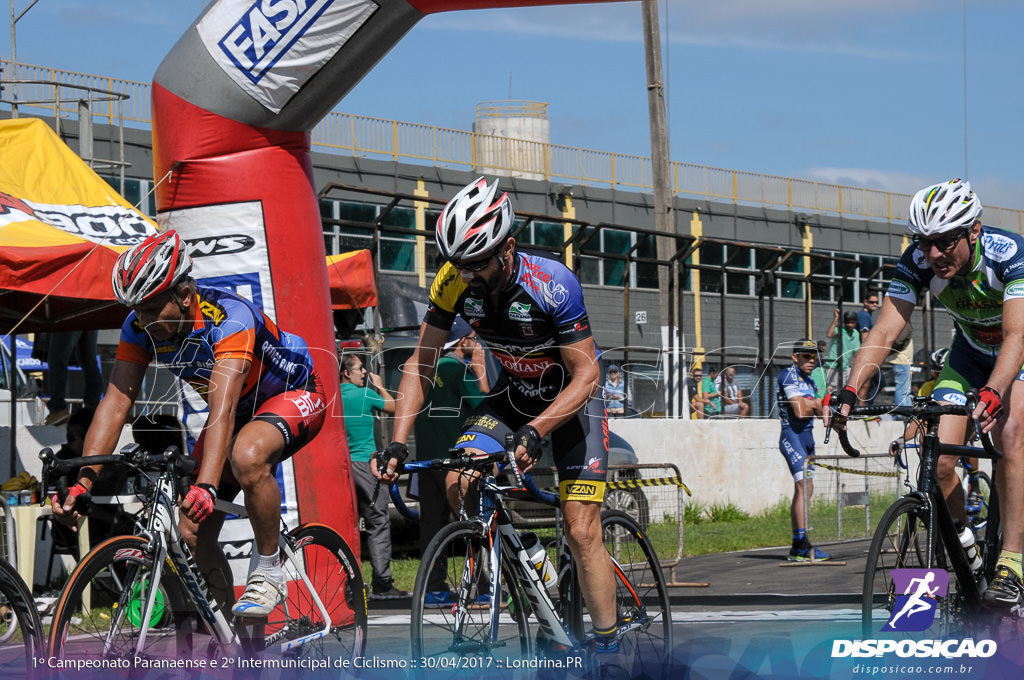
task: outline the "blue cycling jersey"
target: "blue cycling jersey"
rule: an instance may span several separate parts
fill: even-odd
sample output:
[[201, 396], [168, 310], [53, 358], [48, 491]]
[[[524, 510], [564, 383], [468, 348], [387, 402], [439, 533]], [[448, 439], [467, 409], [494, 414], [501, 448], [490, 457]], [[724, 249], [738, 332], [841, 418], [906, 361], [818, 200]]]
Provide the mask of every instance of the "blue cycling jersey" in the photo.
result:
[[799, 433], [813, 427], [813, 417], [798, 418], [795, 414], [789, 400], [795, 397], [810, 399], [814, 399], [816, 394], [816, 385], [811, 377], [801, 372], [797, 365], [793, 364], [783, 370], [778, 379], [777, 402], [780, 420], [783, 428], [787, 428]]
[[489, 296], [476, 297], [453, 266], [446, 262], [434, 279], [430, 293], [430, 306], [425, 318], [427, 324], [446, 330], [450, 328], [456, 315], [461, 315], [476, 331], [502, 367], [510, 382], [526, 398], [551, 399], [560, 392], [570, 379], [561, 355], [561, 347], [592, 337], [581, 285], [575, 275], [559, 261], [538, 254], [516, 251], [514, 273], [495, 304]]
[[305, 340], [299, 336], [282, 331], [253, 303], [228, 291], [199, 287], [193, 302], [193, 330], [185, 337], [155, 343], [138, 322], [134, 311], [130, 313], [122, 327], [116, 359], [146, 365], [155, 360], [189, 383], [205, 398], [215, 360], [229, 358], [240, 358], [252, 362], [245, 378], [236, 412], [240, 416], [252, 417], [257, 407], [269, 398], [290, 390], [303, 388], [313, 374], [313, 362]]

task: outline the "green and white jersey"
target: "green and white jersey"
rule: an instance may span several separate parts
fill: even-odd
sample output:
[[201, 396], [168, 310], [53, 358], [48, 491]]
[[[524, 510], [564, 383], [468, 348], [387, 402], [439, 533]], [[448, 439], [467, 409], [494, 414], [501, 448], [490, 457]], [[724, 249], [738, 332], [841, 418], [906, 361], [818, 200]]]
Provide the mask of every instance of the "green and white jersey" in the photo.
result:
[[960, 332], [972, 348], [987, 354], [997, 354], [1002, 342], [1002, 307], [1005, 300], [1024, 297], [1024, 237], [1001, 229], [983, 227], [981, 236], [975, 245], [974, 262], [967, 274], [944, 279], [935, 276], [921, 252], [913, 244], [903, 253], [887, 292], [887, 296], [917, 304], [923, 289], [928, 287], [934, 297], [947, 308]]

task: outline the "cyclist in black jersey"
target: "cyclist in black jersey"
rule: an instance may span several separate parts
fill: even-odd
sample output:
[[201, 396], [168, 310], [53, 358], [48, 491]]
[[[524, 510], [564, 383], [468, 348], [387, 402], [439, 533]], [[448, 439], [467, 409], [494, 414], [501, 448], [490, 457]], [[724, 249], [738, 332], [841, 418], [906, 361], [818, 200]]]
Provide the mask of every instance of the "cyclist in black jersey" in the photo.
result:
[[[541, 454], [542, 437], [551, 434], [560, 481], [560, 494], [570, 548], [580, 568], [581, 587], [592, 618], [598, 651], [615, 651], [617, 626], [612, 566], [602, 541], [600, 510], [605, 485], [608, 449], [607, 419], [602, 399], [595, 399], [600, 387], [599, 352], [594, 342], [578, 279], [561, 262], [518, 250], [510, 232], [514, 216], [508, 196], [481, 178], [463, 188], [446, 206], [437, 223], [436, 237], [440, 252], [447, 261], [433, 281], [428, 309], [415, 353], [405, 365], [398, 398], [393, 441], [379, 456], [386, 467], [382, 475], [372, 463], [373, 474], [393, 481], [395, 468], [408, 454], [405, 443], [433, 379], [435, 367], [456, 315], [460, 315], [473, 327], [501, 365], [502, 372], [487, 397], [465, 421], [462, 435], [451, 445], [486, 454], [503, 450], [506, 433], [514, 433], [517, 461], [527, 470]], [[449, 479], [449, 498], [457, 499], [456, 477]]]
[[[1024, 605], [1021, 562], [1021, 551], [1024, 540], [1024, 391], [1024, 377], [1024, 236], [981, 225], [982, 205], [968, 182], [957, 179], [924, 188], [915, 195], [910, 205], [910, 227], [915, 242], [905, 250], [885, 296], [879, 318], [855, 358], [848, 386], [828, 399], [838, 401], [842, 410], [832, 424], [838, 429], [845, 429], [845, 415], [856, 401], [857, 391], [886, 357], [894, 340], [908, 321], [925, 288], [948, 310], [955, 320], [956, 334], [931, 395], [936, 401], [964, 405], [966, 391], [977, 388], [980, 402], [973, 415], [984, 431], [995, 429], [994, 438], [1005, 454], [997, 479], [1003, 540], [995, 574], [982, 600], [992, 609], [1005, 611]], [[938, 478], [952, 515], [966, 524], [963, 493], [955, 471], [956, 456], [941, 456], [938, 465]], [[940, 441], [958, 444], [966, 440], [967, 417], [943, 416], [939, 428]], [[825, 408], [826, 425], [831, 413]]]

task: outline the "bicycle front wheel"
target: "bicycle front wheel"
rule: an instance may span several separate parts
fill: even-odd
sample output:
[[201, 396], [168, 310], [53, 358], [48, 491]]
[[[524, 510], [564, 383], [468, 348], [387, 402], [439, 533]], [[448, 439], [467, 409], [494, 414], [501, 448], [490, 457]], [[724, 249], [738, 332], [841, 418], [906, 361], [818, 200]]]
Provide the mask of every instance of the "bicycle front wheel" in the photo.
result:
[[979, 470], [975, 483], [968, 485], [967, 516], [973, 529], [977, 532], [984, 528], [988, 522], [990, 501], [992, 497], [992, 483], [988, 473]]
[[451, 660], [445, 657], [473, 657], [529, 655], [531, 646], [525, 605], [515, 581], [504, 568], [501, 581], [507, 591], [508, 604], [503, 593], [490, 593], [490, 534], [481, 532], [479, 524], [471, 522], [456, 522], [445, 527], [433, 538], [422, 557], [415, 584], [411, 617], [411, 639], [412, 657], [429, 669], [473, 668], [472, 675], [478, 675], [481, 667]]
[[0, 674], [4, 677], [33, 677], [34, 659], [43, 657], [43, 629], [30, 591], [14, 567], [0, 559]]
[[[624, 661], [631, 664], [634, 675], [658, 675], [654, 671], [668, 658], [672, 648], [672, 628], [671, 607], [666, 582], [658, 559], [650, 540], [631, 516], [617, 510], [605, 510], [602, 514], [603, 541], [612, 560], [615, 579], [615, 601], [618, 624], [620, 628], [618, 662]], [[571, 576], [568, 613], [570, 630], [577, 639], [583, 640], [591, 625], [579, 587], [574, 562], [574, 572]]]
[[934, 558], [928, 558], [928, 532], [929, 518], [927, 509], [919, 499], [905, 496], [889, 507], [878, 524], [870, 545], [865, 571], [862, 601], [862, 631], [864, 638], [876, 636], [896, 614], [897, 620], [892, 627], [898, 630], [905, 627], [908, 612], [903, 612], [905, 603], [899, 597], [907, 594], [907, 586], [900, 587], [893, 578], [893, 570], [936, 568], [949, 571], [949, 584], [946, 596], [937, 598], [935, 614], [930, 627], [924, 632], [917, 630], [908, 634], [916, 638], [923, 636], [943, 637], [958, 630], [963, 621], [963, 613], [956, 578], [949, 568], [949, 561], [939, 535], [935, 535]]
[[135, 659], [167, 659], [190, 658], [194, 634], [201, 626], [184, 596], [184, 589], [176, 574], [166, 564], [162, 570], [159, 583], [153, 583], [153, 561], [149, 540], [136, 536], [122, 536], [109, 539], [99, 544], [82, 559], [72, 573], [57, 602], [49, 637], [49, 652], [52, 657], [68, 659], [118, 659], [131, 663]]
[[[300, 526], [290, 532], [289, 539], [313, 590], [303, 581], [289, 560], [283, 564], [289, 589], [287, 601], [272, 612], [266, 623], [266, 648], [301, 645], [301, 654], [320, 659], [353, 659], [364, 654], [366, 642], [367, 612], [363, 578], [354, 554], [348, 544], [336, 531], [325, 525], [312, 523]], [[328, 630], [327, 635], [303, 642], [304, 638]], [[326, 619], [316, 600], [323, 604], [327, 614]]]

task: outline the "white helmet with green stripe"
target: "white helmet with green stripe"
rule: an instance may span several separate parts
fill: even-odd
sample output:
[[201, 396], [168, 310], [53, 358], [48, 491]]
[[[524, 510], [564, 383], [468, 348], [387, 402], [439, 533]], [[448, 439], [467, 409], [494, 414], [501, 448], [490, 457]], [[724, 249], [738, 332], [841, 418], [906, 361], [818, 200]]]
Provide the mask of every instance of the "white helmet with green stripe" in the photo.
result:
[[979, 199], [971, 190], [970, 184], [967, 180], [956, 179], [927, 187], [917, 192], [910, 203], [909, 227], [911, 232], [919, 236], [928, 237], [956, 230], [969, 228], [979, 219], [982, 212], [982, 206]]

